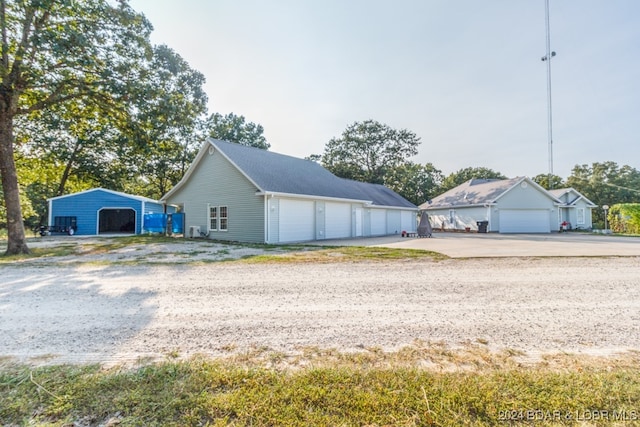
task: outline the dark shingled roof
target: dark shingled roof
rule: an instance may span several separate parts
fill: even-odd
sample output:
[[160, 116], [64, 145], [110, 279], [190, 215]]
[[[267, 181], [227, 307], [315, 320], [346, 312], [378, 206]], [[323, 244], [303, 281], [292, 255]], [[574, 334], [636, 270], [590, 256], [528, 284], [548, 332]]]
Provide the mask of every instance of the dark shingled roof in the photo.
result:
[[416, 206], [385, 186], [349, 180], [337, 177], [317, 163], [309, 160], [305, 160], [260, 149], [213, 139], [208, 139], [209, 143], [216, 147], [250, 179], [254, 182], [261, 191], [269, 192], [315, 196], [356, 200], [369, 201], [374, 205], [396, 207], [416, 208]]

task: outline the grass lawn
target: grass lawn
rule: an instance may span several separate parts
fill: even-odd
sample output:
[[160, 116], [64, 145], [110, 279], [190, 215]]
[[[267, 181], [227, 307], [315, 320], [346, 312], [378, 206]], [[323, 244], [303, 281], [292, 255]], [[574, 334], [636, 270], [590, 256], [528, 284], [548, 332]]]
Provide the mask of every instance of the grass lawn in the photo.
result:
[[242, 426], [311, 425], [351, 426], [572, 425], [640, 425], [640, 371], [637, 353], [618, 359], [593, 359], [559, 355], [528, 364], [519, 362], [516, 353], [493, 354], [476, 344], [456, 351], [427, 344], [387, 354], [373, 349], [348, 354], [310, 349], [295, 360], [268, 352], [214, 360], [203, 358], [107, 369], [96, 366], [49, 366], [37, 368], [6, 364], [0, 370], [0, 424], [5, 425], [67, 426], [77, 425], [170, 426], [236, 425]]

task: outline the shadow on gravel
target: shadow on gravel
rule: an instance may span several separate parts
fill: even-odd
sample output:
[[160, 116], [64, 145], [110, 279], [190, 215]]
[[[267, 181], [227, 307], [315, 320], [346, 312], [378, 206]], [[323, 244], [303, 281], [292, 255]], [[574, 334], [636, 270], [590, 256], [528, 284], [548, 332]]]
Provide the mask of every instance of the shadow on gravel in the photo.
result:
[[23, 362], [42, 362], [50, 359], [54, 362], [57, 355], [85, 355], [94, 353], [101, 358], [113, 353], [118, 346], [123, 344], [147, 325], [154, 315], [156, 308], [147, 302], [155, 296], [156, 292], [134, 288], [110, 286], [127, 281], [133, 275], [146, 273], [144, 269], [101, 268], [81, 269], [71, 267], [13, 268], [0, 267], [0, 346], [3, 356], [9, 356]]

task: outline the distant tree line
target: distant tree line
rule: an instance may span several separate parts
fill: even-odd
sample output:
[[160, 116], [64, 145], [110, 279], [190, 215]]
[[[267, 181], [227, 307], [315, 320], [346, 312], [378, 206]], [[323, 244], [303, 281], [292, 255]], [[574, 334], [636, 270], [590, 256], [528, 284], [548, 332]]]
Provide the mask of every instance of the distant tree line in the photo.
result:
[[[332, 139], [326, 144], [324, 154], [309, 156], [335, 174], [344, 178], [384, 184], [415, 204], [418, 205], [471, 179], [507, 179], [502, 173], [483, 167], [466, 167], [446, 176], [431, 163], [417, 164], [408, 160], [417, 153], [420, 139], [416, 134], [407, 130], [394, 130], [383, 124], [370, 120], [362, 122], [357, 122], [347, 127], [340, 137]], [[572, 170], [572, 174], [565, 180], [557, 175], [539, 174], [531, 179], [546, 189], [573, 187], [598, 206], [640, 201], [640, 172], [629, 165], [620, 166], [614, 162], [608, 161], [589, 165], [576, 165]], [[593, 212], [594, 223], [601, 225], [604, 221], [604, 211], [596, 208]]]

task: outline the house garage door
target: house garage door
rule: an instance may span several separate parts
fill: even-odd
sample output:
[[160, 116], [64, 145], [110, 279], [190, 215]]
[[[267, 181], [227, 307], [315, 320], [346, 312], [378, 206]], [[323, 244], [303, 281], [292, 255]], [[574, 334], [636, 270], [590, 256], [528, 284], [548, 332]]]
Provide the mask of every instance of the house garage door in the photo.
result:
[[371, 209], [371, 235], [375, 236], [387, 234], [387, 219], [386, 210], [380, 209]]
[[325, 205], [325, 234], [326, 238], [342, 238], [351, 237], [351, 205], [343, 203], [331, 203], [327, 202]]
[[315, 206], [313, 201], [303, 201], [297, 200], [281, 199], [279, 202], [279, 228], [280, 242], [294, 242], [314, 240], [315, 236]]
[[500, 233], [550, 233], [550, 210], [501, 210], [499, 214], [500, 222]]

